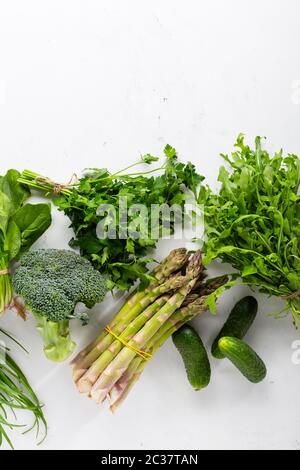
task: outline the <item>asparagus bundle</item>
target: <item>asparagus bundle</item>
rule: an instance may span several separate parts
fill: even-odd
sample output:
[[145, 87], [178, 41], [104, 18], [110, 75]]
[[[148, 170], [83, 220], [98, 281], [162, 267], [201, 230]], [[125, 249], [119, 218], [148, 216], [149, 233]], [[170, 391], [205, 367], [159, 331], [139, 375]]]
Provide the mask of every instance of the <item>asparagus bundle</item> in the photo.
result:
[[137, 381], [149, 359], [172, 334], [184, 324], [206, 310], [205, 301], [209, 294], [226, 282], [226, 278], [220, 278], [212, 282], [204, 283], [205, 276], [200, 252], [195, 253], [190, 259], [185, 249], [179, 249], [172, 252], [152, 273], [153, 281], [145, 291], [141, 292], [137, 291], [131, 296], [112, 321], [98, 336], [95, 340], [76, 357], [72, 363], [73, 371], [73, 378], [79, 392], [100, 403], [109, 398], [112, 412], [121, 404]]

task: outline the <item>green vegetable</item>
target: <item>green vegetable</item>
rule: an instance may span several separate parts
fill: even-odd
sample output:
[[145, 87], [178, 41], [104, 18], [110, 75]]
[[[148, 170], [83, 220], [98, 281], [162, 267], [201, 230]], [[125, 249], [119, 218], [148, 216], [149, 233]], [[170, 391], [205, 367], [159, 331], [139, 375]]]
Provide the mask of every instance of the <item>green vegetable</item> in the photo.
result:
[[206, 310], [205, 301], [208, 295], [228, 280], [224, 277], [205, 282], [201, 257], [201, 253], [197, 252], [187, 261], [186, 250], [174, 250], [161, 265], [156, 268], [151, 274], [152, 282], [146, 290], [135, 292], [128, 300], [108, 326], [98, 334], [97, 338], [78, 355], [72, 363], [73, 371], [73, 378], [80, 393], [83, 393], [99, 403], [109, 397], [112, 411], [116, 409], [123, 401], [140, 376], [149, 360], [164, 343], [182, 326]]
[[261, 292], [285, 298], [288, 304], [281, 314], [292, 312], [293, 320], [296, 325], [300, 325], [300, 198], [299, 194], [300, 180], [300, 161], [298, 156], [290, 154], [284, 158], [282, 151], [271, 156], [261, 148], [261, 138], [257, 136], [255, 150], [244, 144], [244, 137], [239, 135], [236, 145], [237, 150], [231, 156], [222, 155], [229, 167], [229, 171], [222, 166], [219, 175], [221, 186], [219, 193], [215, 195], [210, 188], [201, 188], [198, 201], [205, 206], [205, 227], [207, 239], [204, 249], [206, 256], [203, 264], [209, 264], [214, 258], [220, 258], [223, 262], [231, 264], [247, 284], [258, 287]]
[[266, 367], [264, 363], [261, 359], [251, 347], [241, 340], [231, 337], [224, 337], [220, 339], [218, 344], [220, 349], [224, 356], [230, 360], [237, 368], [250, 382], [254, 383], [258, 383], [264, 380], [266, 376], [267, 372]]
[[32, 245], [47, 229], [50, 226], [51, 222], [50, 205], [46, 204], [38, 204], [32, 205], [28, 203], [17, 210], [14, 215], [14, 221], [18, 228], [20, 232], [21, 236], [21, 246], [19, 255], [29, 250]]
[[[167, 227], [170, 223], [170, 233], [174, 232], [174, 225], [177, 215], [160, 215], [158, 222], [155, 226], [157, 233], [153, 235], [153, 240], [149, 235], [154, 225], [153, 216], [151, 209], [153, 205], [173, 204], [178, 206], [177, 211], [182, 209], [188, 196], [187, 188], [197, 199], [198, 195], [197, 189], [203, 178], [195, 172], [195, 168], [191, 163], [183, 164], [178, 161], [175, 149], [168, 145], [164, 149], [166, 160], [162, 167], [154, 170], [126, 173], [124, 172], [139, 164], [151, 164], [159, 159], [150, 155], [143, 156], [141, 161], [112, 175], [107, 169], [89, 169], [79, 181], [73, 185], [58, 185], [50, 180], [28, 170], [24, 171], [19, 181], [29, 186], [60, 196], [55, 198], [55, 205], [70, 218], [75, 237], [71, 240], [70, 245], [80, 249], [81, 254], [91, 261], [96, 268], [110, 276], [110, 288], [116, 287], [122, 290], [128, 290], [139, 278], [142, 282], [141, 289], [145, 288], [149, 281], [146, 256], [155, 248], [158, 239], [169, 232]], [[139, 203], [147, 208], [148, 218], [139, 211], [128, 211], [128, 217], [127, 227], [136, 226], [139, 236], [135, 236], [135, 230], [129, 233], [124, 232], [124, 225], [119, 221], [120, 211], [120, 198], [127, 198], [128, 209]], [[99, 239], [96, 232], [97, 224], [101, 222], [104, 229], [110, 230], [116, 218], [116, 231], [111, 238]], [[96, 212], [101, 204], [110, 205], [114, 208], [102, 215]], [[163, 173], [157, 177], [152, 174], [159, 170]]]
[[[0, 356], [1, 354], [0, 366], [0, 447], [5, 440], [13, 449], [13, 445], [7, 432], [7, 429], [12, 429], [21, 425], [12, 424], [6, 413], [10, 411], [13, 417], [18, 410], [28, 411], [33, 414], [34, 420], [33, 426], [29, 430], [36, 428], [39, 433], [40, 422], [44, 425], [47, 434], [47, 424], [43, 413], [42, 406], [25, 376], [19, 367], [8, 353], [8, 349], [0, 342]], [[18, 344], [10, 335], [2, 330], [0, 330], [0, 333], [8, 337]]]
[[0, 177], [0, 315], [11, 303], [13, 294], [9, 272], [9, 268], [12, 261], [18, 259], [20, 255], [28, 250], [31, 246], [45, 231], [51, 225], [51, 212], [49, 204], [24, 204], [30, 193], [26, 187], [18, 182], [20, 175], [18, 171], [14, 170], [9, 170], [5, 176]]
[[182, 357], [186, 369], [188, 380], [194, 389], [199, 390], [208, 386], [211, 376], [211, 369], [210, 364], [206, 350], [201, 339], [195, 330], [191, 326], [185, 325], [173, 334], [172, 338], [175, 345]]
[[223, 327], [218, 335], [215, 340], [212, 346], [212, 354], [215, 358], [220, 359], [225, 357], [220, 350], [218, 346], [219, 339], [225, 336], [231, 336], [239, 339], [243, 339], [246, 335], [248, 331], [253, 323], [255, 319], [257, 314], [258, 306], [257, 302], [255, 298], [251, 296], [248, 296], [243, 298], [235, 305]]
[[44, 351], [47, 358], [54, 361], [63, 361], [71, 354], [75, 347], [70, 335], [69, 320], [76, 318], [81, 320], [84, 325], [88, 322], [88, 314], [75, 312], [76, 305], [80, 302], [84, 303], [86, 307], [90, 308], [102, 301], [107, 291], [105, 278], [93, 268], [89, 261], [71, 251], [50, 249], [27, 252], [20, 260], [20, 266], [16, 271], [13, 277], [13, 286], [17, 294], [23, 297], [27, 308], [32, 312], [37, 321], [37, 327], [42, 335], [44, 342]]

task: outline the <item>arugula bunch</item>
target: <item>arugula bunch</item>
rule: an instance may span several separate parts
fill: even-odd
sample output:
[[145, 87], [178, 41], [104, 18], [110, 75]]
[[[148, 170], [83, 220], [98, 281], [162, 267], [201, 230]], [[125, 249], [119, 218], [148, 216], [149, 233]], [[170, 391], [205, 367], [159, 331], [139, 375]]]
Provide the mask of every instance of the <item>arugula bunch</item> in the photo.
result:
[[257, 137], [254, 151], [245, 144], [243, 135], [239, 135], [235, 145], [236, 149], [231, 158], [227, 155], [221, 155], [229, 166], [230, 172], [222, 165], [219, 174], [220, 189], [217, 195], [210, 188], [201, 187], [199, 200], [205, 207], [205, 223], [207, 240], [205, 246], [205, 264], [209, 264], [214, 258], [220, 258], [223, 262], [231, 264], [247, 284], [259, 287], [262, 292], [287, 299], [287, 306], [280, 314], [286, 315], [291, 311], [295, 325], [300, 325], [300, 198], [299, 194], [300, 180], [300, 161], [298, 156], [290, 154], [284, 158], [282, 151], [271, 156], [261, 147], [261, 138]]
[[9, 271], [10, 263], [18, 259], [20, 255], [28, 250], [31, 246], [44, 232], [51, 225], [51, 212], [49, 204], [25, 204], [26, 199], [30, 196], [30, 191], [24, 186], [17, 181], [21, 174], [16, 170], [11, 169], [4, 176], [0, 176], [0, 314], [10, 305], [13, 295]]
[[[168, 144], [164, 150], [166, 161], [160, 168], [136, 173], [133, 169], [136, 165], [145, 164], [150, 165], [160, 159], [148, 154], [142, 157], [140, 161], [119, 172], [112, 174], [106, 169], [88, 169], [78, 183], [71, 186], [58, 185], [50, 180], [28, 170], [24, 171], [19, 181], [37, 189], [61, 194], [55, 198], [55, 203], [70, 219], [75, 236], [70, 242], [70, 246], [79, 248], [81, 254], [91, 261], [96, 268], [110, 276], [110, 288], [116, 287], [122, 290], [128, 290], [138, 278], [142, 281], [142, 288], [149, 280], [147, 265], [149, 258], [145, 258], [156, 245], [158, 238], [162, 237], [170, 227], [171, 234], [174, 230], [176, 216], [161, 215], [156, 228], [158, 236], [154, 239], [149, 236], [152, 220], [151, 208], [153, 204], [160, 204], [177, 205], [182, 209], [187, 197], [187, 188], [197, 198], [197, 189], [204, 177], [197, 174], [194, 165], [190, 163], [184, 164], [178, 161], [176, 150]], [[118, 222], [115, 237], [99, 238], [96, 232], [97, 225], [100, 221], [108, 230], [114, 221], [112, 212], [99, 216], [98, 209], [100, 205], [111, 205], [114, 209], [117, 222], [120, 218], [120, 209], [119, 204], [120, 198], [127, 198], [128, 208], [138, 204], [144, 205], [147, 209], [147, 218], [140, 211], [128, 213], [127, 226], [133, 225], [138, 226], [138, 236], [132, 235], [123, 236], [124, 226]], [[162, 173], [154, 176], [157, 171]]]

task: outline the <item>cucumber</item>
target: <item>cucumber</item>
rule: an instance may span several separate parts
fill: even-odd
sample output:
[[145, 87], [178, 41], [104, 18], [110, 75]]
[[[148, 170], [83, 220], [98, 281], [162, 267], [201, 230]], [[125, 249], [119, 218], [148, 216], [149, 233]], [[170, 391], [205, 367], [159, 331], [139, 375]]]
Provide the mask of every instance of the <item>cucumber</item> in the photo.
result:
[[218, 344], [221, 351], [237, 368], [250, 382], [254, 383], [258, 383], [262, 381], [266, 377], [267, 371], [266, 367], [263, 361], [251, 347], [243, 341], [236, 338], [230, 337], [224, 337], [220, 339]]
[[218, 343], [220, 339], [225, 336], [230, 336], [235, 337], [239, 339], [243, 339], [250, 328], [256, 317], [258, 309], [258, 304], [255, 298], [251, 296], [243, 297], [239, 302], [236, 303], [222, 329], [216, 338], [212, 346], [211, 352], [214, 357], [218, 359], [222, 359], [225, 357], [220, 350]]
[[182, 357], [185, 367], [188, 379], [190, 383], [195, 390], [199, 390], [208, 386], [211, 376], [211, 369], [210, 364], [206, 350], [201, 339], [195, 330], [191, 326], [185, 325], [173, 334], [172, 338], [175, 345]]

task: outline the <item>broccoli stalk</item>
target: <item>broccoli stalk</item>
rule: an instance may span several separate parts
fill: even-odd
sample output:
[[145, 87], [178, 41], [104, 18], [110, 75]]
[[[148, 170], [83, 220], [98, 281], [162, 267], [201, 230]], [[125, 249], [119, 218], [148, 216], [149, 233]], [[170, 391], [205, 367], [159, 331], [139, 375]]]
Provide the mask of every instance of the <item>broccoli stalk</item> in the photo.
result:
[[46, 357], [50, 360], [56, 362], [61, 362], [67, 359], [71, 355], [75, 348], [76, 344], [71, 338], [70, 329], [68, 320], [64, 320], [57, 322], [49, 321], [45, 316], [32, 312], [37, 322], [37, 330], [41, 333], [44, 343], [44, 352]]
[[56, 362], [65, 361], [77, 346], [71, 337], [69, 321], [75, 318], [80, 319], [83, 325], [88, 322], [88, 314], [75, 312], [76, 305], [80, 302], [89, 308], [102, 301], [107, 291], [107, 281], [99, 272], [94, 269], [90, 262], [74, 252], [69, 250], [59, 250], [51, 249], [33, 251], [25, 254], [20, 260], [20, 264], [13, 277], [13, 286], [17, 295], [23, 298], [27, 310], [31, 311], [37, 322], [37, 329], [41, 333], [44, 343], [44, 352], [47, 358]]

